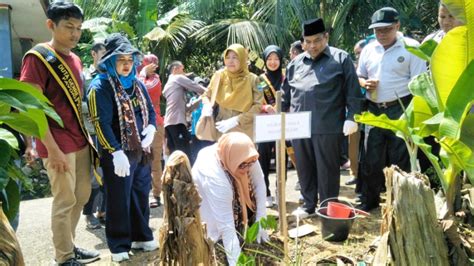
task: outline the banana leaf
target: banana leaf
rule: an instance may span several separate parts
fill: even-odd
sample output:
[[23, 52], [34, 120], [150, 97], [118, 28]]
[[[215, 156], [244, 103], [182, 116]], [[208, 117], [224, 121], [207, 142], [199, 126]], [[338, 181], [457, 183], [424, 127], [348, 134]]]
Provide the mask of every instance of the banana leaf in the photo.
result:
[[464, 116], [470, 109], [470, 104], [474, 99], [474, 91], [473, 87], [474, 83], [474, 61], [471, 61], [467, 67], [463, 72], [459, 79], [449, 95], [446, 104], [446, 108], [455, 120], [460, 122]]
[[426, 137], [435, 134], [438, 129], [442, 116], [438, 120], [432, 119], [436, 117], [436, 113], [432, 113], [426, 101], [421, 97], [415, 96], [407, 109], [407, 113], [411, 114], [408, 120], [410, 127], [416, 131], [414, 133], [422, 137]]
[[467, 28], [464, 26], [460, 26], [449, 31], [434, 51], [431, 63], [431, 68], [433, 79], [439, 94], [440, 103], [439, 104], [440, 111], [444, 111], [444, 107], [451, 91], [460, 77], [467, 65]]
[[470, 112], [471, 104], [474, 100], [474, 91], [472, 88], [472, 84], [474, 84], [474, 60], [467, 67], [456, 83], [449, 96], [446, 103], [446, 109], [444, 113], [444, 117], [440, 125], [440, 135], [452, 138], [459, 138], [461, 125], [465, 117]]
[[470, 178], [474, 178], [472, 175], [474, 172], [474, 156], [472, 151], [467, 145], [462, 142], [458, 140], [445, 137], [447, 138], [442, 138], [439, 142], [444, 151], [443, 156], [448, 158], [450, 164], [457, 168], [461, 170], [461, 169], [465, 170], [468, 175], [471, 175]]
[[426, 61], [430, 61], [433, 53], [438, 43], [433, 40], [429, 40], [418, 46], [410, 46], [405, 44], [405, 48], [409, 51], [422, 59]]
[[423, 99], [427, 104], [432, 114], [435, 114], [439, 112], [439, 107], [438, 103], [436, 87], [434, 86], [433, 81], [429, 73], [425, 72], [417, 76], [411, 80], [408, 86], [411, 93], [415, 96], [419, 96], [418, 99]]
[[412, 135], [411, 137], [413, 141], [417, 146], [426, 156], [430, 162], [432, 164], [437, 175], [440, 179], [442, 186], [445, 191], [447, 191], [449, 187], [449, 185], [443, 177], [444, 175], [442, 171], [440, 163], [437, 156], [433, 155], [431, 151], [432, 148], [431, 145], [425, 143], [424, 138], [420, 136], [416, 135]]
[[393, 120], [388, 118], [386, 114], [381, 114], [379, 117], [369, 112], [364, 112], [360, 115], [355, 114], [355, 121], [361, 123], [381, 128], [390, 130], [396, 132], [400, 132], [404, 140], [408, 140], [405, 137], [410, 135], [410, 130], [409, 132], [408, 124], [406, 120]]
[[469, 147], [473, 150], [474, 150], [474, 113], [469, 113], [464, 120], [462, 125], [461, 130], [460, 140]]

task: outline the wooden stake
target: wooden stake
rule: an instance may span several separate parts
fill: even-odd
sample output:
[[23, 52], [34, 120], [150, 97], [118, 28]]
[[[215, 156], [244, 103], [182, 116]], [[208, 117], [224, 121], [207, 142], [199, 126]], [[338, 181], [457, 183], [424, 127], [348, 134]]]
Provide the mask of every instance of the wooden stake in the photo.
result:
[[276, 165], [278, 193], [279, 218], [280, 224], [280, 235], [283, 239], [284, 251], [285, 260], [287, 260], [289, 252], [288, 249], [288, 229], [286, 215], [286, 194], [285, 190], [286, 186], [286, 162], [285, 123], [285, 113], [281, 111], [281, 91], [278, 91], [276, 96], [277, 106], [276, 104], [277, 112], [281, 114], [281, 137], [279, 141], [276, 141]]

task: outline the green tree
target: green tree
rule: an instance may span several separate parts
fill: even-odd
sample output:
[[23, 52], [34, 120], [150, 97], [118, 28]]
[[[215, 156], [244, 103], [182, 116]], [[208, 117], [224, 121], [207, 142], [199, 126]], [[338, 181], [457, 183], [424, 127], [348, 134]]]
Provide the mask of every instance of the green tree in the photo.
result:
[[[360, 39], [373, 33], [367, 29], [370, 22], [370, 15], [376, 10], [387, 5], [386, 1], [375, 0], [371, 1], [355, 0], [270, 0], [236, 1], [195, 0], [191, 6], [192, 10], [191, 14], [206, 21], [208, 26], [195, 35], [199, 38], [217, 42], [239, 42], [256, 50], [262, 50], [267, 44], [276, 44], [284, 48], [288, 47], [289, 43], [301, 36], [301, 25], [304, 20], [321, 16], [330, 32], [330, 44], [348, 50], [352, 50], [353, 45]], [[404, 31], [411, 35], [415, 33], [423, 35], [433, 30], [436, 22], [437, 6], [436, 1], [424, 0], [396, 0], [389, 4], [400, 11]], [[220, 12], [225, 8], [235, 11], [222, 12], [232, 16], [220, 17], [213, 16], [209, 10]], [[238, 12], [239, 8], [244, 11]], [[262, 37], [261, 31], [265, 33]]]
[[204, 26], [204, 22], [191, 19], [187, 11], [181, 6], [179, 6], [168, 12], [160, 19], [156, 22], [157, 26], [143, 37], [151, 43], [149, 45], [151, 49], [160, 59], [160, 73], [163, 78], [164, 76], [167, 64], [172, 60], [181, 58], [178, 56], [188, 40], [191, 34]]

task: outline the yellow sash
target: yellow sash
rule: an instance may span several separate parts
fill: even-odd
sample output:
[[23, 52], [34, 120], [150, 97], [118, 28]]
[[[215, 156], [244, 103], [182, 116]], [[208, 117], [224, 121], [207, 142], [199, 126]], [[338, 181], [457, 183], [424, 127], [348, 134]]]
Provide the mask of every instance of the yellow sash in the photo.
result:
[[276, 102], [276, 91], [271, 83], [268, 79], [265, 74], [261, 74], [260, 77], [263, 79], [267, 86], [263, 87], [262, 85], [263, 100], [263, 104], [267, 105], [268, 104], [274, 106], [275, 106]]
[[[96, 169], [99, 164], [99, 158], [98, 153], [90, 136], [85, 127], [82, 115], [82, 102], [79, 84], [76, 79], [73, 73], [62, 57], [53, 50], [52, 48], [45, 44], [38, 44], [25, 54], [32, 54], [38, 57], [44, 64], [60, 86], [64, 92], [70, 103], [78, 120], [83, 134], [86, 138], [91, 148], [91, 158]], [[100, 175], [94, 169], [94, 173], [99, 183], [102, 184]]]

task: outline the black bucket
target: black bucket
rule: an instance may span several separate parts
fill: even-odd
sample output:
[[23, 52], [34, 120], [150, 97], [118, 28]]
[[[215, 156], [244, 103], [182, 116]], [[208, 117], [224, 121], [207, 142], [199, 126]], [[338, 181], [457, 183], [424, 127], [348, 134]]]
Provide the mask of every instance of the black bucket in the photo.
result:
[[347, 239], [353, 222], [357, 216], [352, 209], [349, 218], [336, 218], [327, 216], [327, 207], [322, 207], [315, 210], [316, 214], [320, 217], [321, 225], [322, 237], [327, 241], [341, 242]]

